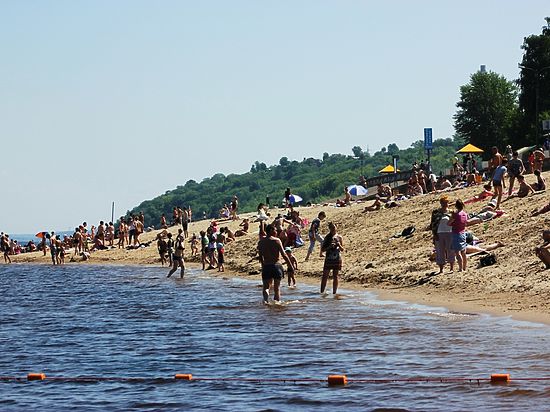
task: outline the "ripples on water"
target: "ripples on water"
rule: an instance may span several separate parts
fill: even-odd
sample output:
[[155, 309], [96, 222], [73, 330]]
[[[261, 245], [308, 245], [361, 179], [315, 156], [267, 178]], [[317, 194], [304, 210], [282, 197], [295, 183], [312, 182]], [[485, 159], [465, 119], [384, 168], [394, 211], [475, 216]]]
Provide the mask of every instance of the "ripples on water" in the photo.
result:
[[301, 285], [293, 291], [283, 287], [284, 305], [263, 306], [258, 281], [212, 278], [200, 272], [189, 272], [184, 280], [164, 278], [166, 270], [161, 268], [72, 266], [59, 267], [14, 265], [0, 267], [0, 375], [24, 377], [29, 372], [43, 372], [50, 376], [151, 377], [143, 382], [0, 382], [0, 410], [46, 408], [50, 409], [143, 410], [209, 409], [214, 410], [375, 410], [379, 408], [401, 408], [405, 410], [477, 410], [498, 408], [502, 410], [544, 410], [550, 395], [549, 382], [518, 382], [505, 386], [463, 383], [402, 383], [372, 384], [354, 383], [336, 388], [320, 383], [187, 382], [155, 379], [172, 377], [176, 373], [192, 373], [195, 377], [323, 378], [330, 374], [345, 374], [352, 378], [473, 377], [487, 378], [492, 373], [507, 372], [516, 377], [550, 376], [550, 347], [547, 326], [482, 315], [451, 313], [442, 309], [376, 300], [371, 294], [344, 290], [340, 299], [319, 296], [315, 287]]

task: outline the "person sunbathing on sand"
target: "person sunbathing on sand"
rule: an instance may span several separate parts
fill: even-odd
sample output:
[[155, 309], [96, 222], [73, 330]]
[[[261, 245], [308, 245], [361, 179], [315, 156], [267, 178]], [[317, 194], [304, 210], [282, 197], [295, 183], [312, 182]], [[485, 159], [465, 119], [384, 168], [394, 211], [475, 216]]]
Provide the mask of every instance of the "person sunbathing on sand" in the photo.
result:
[[504, 212], [496, 209], [497, 199], [493, 199], [477, 213], [469, 214], [467, 222], [467, 226], [469, 226], [487, 221], [499, 216], [501, 216]]
[[538, 258], [545, 264], [545, 269], [550, 269], [550, 230], [543, 230], [542, 235], [544, 241], [541, 246], [535, 248], [535, 253]]
[[452, 186], [451, 182], [446, 178], [442, 176], [440, 176], [437, 183], [437, 187], [439, 191], [442, 191], [450, 189]]
[[540, 208], [533, 211], [531, 215], [532, 216], [537, 216], [541, 214], [548, 213], [546, 212], [550, 211], [550, 203], [548, 203]]
[[363, 213], [367, 212], [380, 210], [382, 207], [382, 203], [379, 195], [375, 195], [375, 200], [373, 204], [369, 206], [365, 206]]
[[472, 198], [468, 199], [464, 202], [466, 204], [473, 203], [493, 196], [494, 194], [491, 190], [492, 186], [490, 184], [486, 184], [483, 186], [484, 190], [477, 195], [473, 196]]
[[488, 252], [504, 246], [504, 243], [500, 242], [498, 242], [491, 244], [487, 245], [484, 247], [482, 247], [475, 245], [468, 244], [466, 248], [466, 254], [470, 256], [471, 256], [482, 253], [486, 253]]
[[530, 193], [534, 193], [535, 191], [532, 186], [525, 182], [525, 178], [523, 175], [519, 175], [518, 174], [517, 179], [519, 183], [519, 188], [517, 192], [517, 193], [509, 195], [507, 199], [505, 199], [505, 201], [513, 197], [523, 198], [528, 196]]
[[239, 226], [243, 228], [235, 231], [234, 236], [237, 237], [244, 236], [248, 234], [249, 224], [249, 220], [248, 218], [244, 218], [242, 222], [241, 222]]

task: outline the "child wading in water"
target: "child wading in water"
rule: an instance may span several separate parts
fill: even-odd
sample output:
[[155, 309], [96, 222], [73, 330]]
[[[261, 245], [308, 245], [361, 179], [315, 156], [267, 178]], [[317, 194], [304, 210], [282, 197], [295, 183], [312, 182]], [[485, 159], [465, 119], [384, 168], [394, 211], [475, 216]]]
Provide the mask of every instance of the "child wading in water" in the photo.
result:
[[295, 274], [298, 269], [298, 266], [297, 261], [295, 257], [292, 252], [292, 248], [290, 247], [286, 247], [285, 252], [288, 257], [292, 267], [288, 267], [287, 269], [288, 279], [288, 286], [291, 287], [295, 287], [296, 285]]
[[190, 241], [189, 240], [191, 247], [191, 255], [193, 256], [197, 256], [199, 251], [199, 249], [198, 244], [199, 246], [199, 241], [195, 233], [194, 232]]

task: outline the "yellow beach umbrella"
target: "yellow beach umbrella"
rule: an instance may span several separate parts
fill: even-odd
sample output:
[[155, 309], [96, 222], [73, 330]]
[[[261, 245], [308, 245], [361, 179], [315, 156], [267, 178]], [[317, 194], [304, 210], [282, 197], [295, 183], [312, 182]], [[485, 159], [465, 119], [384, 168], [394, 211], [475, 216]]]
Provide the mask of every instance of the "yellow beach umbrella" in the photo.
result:
[[[387, 166], [380, 170], [379, 173], [394, 173], [395, 171], [393, 165], [387, 165]], [[397, 173], [398, 172], [401, 170], [397, 169]]]
[[484, 152], [483, 150], [471, 144], [468, 144], [456, 152], [457, 153], [469, 154], [467, 153], [475, 154], [479, 154]]

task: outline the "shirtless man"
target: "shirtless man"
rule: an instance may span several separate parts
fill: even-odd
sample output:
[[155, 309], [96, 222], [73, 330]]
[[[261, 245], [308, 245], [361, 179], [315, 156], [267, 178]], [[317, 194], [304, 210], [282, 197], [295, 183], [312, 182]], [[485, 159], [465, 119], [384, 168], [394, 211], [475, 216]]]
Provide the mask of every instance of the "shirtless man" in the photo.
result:
[[377, 191], [378, 196], [383, 197], [391, 197], [392, 193], [392, 191], [389, 185], [383, 185], [380, 183], [376, 186], [378, 186]]
[[514, 180], [516, 179], [525, 172], [525, 168], [522, 161], [518, 156], [519, 156], [517, 151], [513, 151], [512, 158], [508, 162], [508, 170], [509, 182], [508, 197], [512, 194], [514, 184]]
[[382, 206], [382, 204], [380, 200], [380, 196], [378, 194], [375, 196], [375, 200], [373, 204], [369, 206], [365, 206], [363, 213], [367, 212], [380, 210]]
[[533, 152], [534, 158], [534, 170], [537, 170], [542, 171], [543, 167], [543, 163], [545, 159], [545, 155], [544, 152], [542, 148], [538, 148]]
[[140, 240], [139, 239], [140, 234], [143, 233], [144, 227], [142, 222], [137, 218], [139, 217], [134, 217], [133, 221], [134, 231], [134, 235], [133, 246], [137, 246], [136, 245], [140, 246], [141, 244]]
[[244, 218], [242, 222], [241, 222], [239, 226], [243, 228], [235, 231], [235, 235], [236, 237], [243, 236], [248, 234], [249, 224], [249, 220], [248, 218]]
[[280, 301], [280, 283], [284, 275], [284, 271], [283, 267], [279, 261], [282, 256], [288, 266], [289, 274], [294, 272], [292, 263], [285, 252], [281, 241], [277, 236], [275, 227], [272, 225], [266, 225], [266, 236], [259, 241], [258, 245], [259, 259], [262, 266], [262, 278], [263, 286], [262, 291], [264, 302], [267, 304], [269, 300], [269, 291], [273, 283], [274, 291], [274, 301]]
[[352, 197], [347, 186], [345, 186], [344, 189], [344, 204], [348, 206], [351, 205]]
[[79, 228], [77, 226], [73, 235], [73, 242], [75, 249], [74, 255], [79, 255], [80, 252], [82, 252], [82, 234]]
[[517, 193], [517, 197], [522, 198], [527, 196], [531, 193], [532, 193], [536, 192], [532, 186], [525, 182], [525, 178], [522, 174], [517, 177], [519, 184], [519, 188]]
[[161, 216], [160, 223], [160, 228], [162, 229], [166, 229], [168, 228], [166, 218], [164, 212]]
[[100, 221], [100, 222], [97, 229], [97, 236], [104, 245], [105, 243], [105, 226], [103, 221]]

